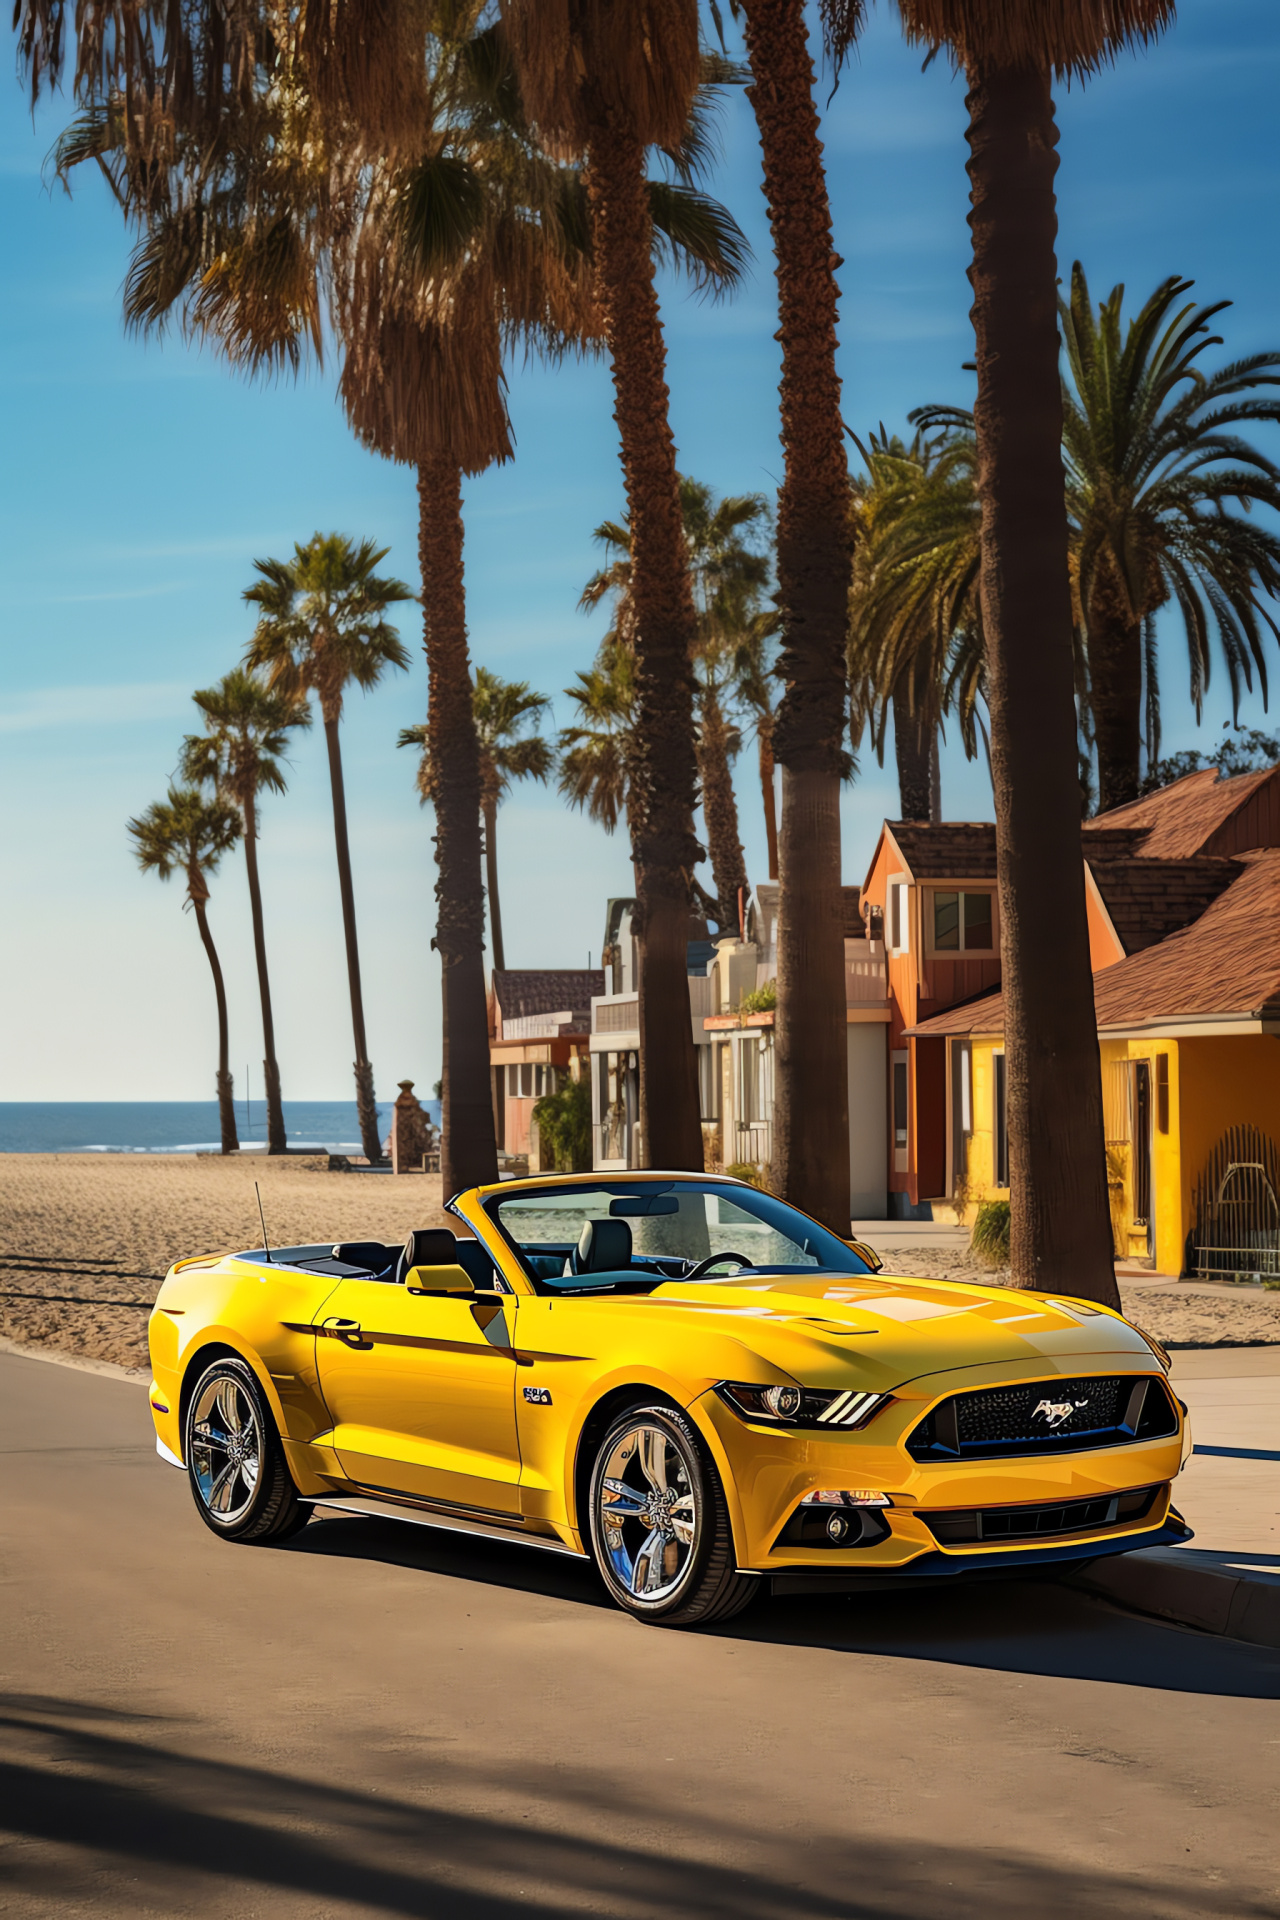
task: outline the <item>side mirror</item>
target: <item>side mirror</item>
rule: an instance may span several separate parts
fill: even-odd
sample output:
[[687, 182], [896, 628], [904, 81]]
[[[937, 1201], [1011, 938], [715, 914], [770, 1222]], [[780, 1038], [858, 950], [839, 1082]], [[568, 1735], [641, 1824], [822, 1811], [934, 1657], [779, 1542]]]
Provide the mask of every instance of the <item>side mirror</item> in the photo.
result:
[[873, 1273], [881, 1271], [883, 1267], [883, 1262], [876, 1252], [867, 1244], [856, 1240], [850, 1240], [845, 1242], [851, 1249], [869, 1268]]
[[454, 1264], [437, 1266], [420, 1266], [410, 1269], [406, 1277], [406, 1286], [409, 1293], [451, 1296], [472, 1296], [475, 1291], [473, 1281], [461, 1266]]

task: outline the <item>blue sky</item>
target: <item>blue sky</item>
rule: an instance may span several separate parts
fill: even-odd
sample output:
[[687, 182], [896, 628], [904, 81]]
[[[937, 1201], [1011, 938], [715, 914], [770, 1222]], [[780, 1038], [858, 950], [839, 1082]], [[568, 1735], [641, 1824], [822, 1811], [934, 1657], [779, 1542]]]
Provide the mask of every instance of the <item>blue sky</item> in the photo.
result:
[[[32, 119], [12, 77], [0, 95], [0, 191], [7, 242], [2, 256], [4, 613], [0, 665], [0, 779], [3, 783], [0, 1099], [199, 1098], [211, 1094], [215, 1035], [208, 969], [178, 893], [136, 873], [124, 820], [161, 794], [195, 712], [188, 696], [235, 664], [251, 626], [239, 599], [257, 557], [333, 527], [389, 545], [388, 568], [417, 581], [413, 476], [360, 450], [344, 427], [327, 371], [292, 384], [248, 385], [179, 341], [128, 340], [119, 317], [126, 239], [103, 186], [85, 176], [72, 199], [42, 183], [41, 162], [69, 109], [58, 99]], [[1197, 297], [1234, 300], [1221, 323], [1230, 355], [1280, 345], [1280, 261], [1273, 243], [1280, 186], [1280, 16], [1273, 0], [1181, 0], [1179, 25], [1160, 46], [1061, 96], [1060, 270], [1082, 258], [1097, 296], [1122, 279], [1138, 301], [1169, 271], [1195, 277]], [[882, 5], [826, 113], [824, 131], [843, 287], [841, 366], [848, 423], [900, 428], [911, 405], [970, 397], [963, 85], [939, 62], [923, 75]], [[608, 372], [598, 365], [512, 370], [517, 460], [467, 486], [467, 569], [473, 658], [557, 696], [590, 657], [601, 628], [574, 609], [596, 557], [590, 529], [622, 506]], [[418, 631], [405, 620], [413, 671], [349, 707], [344, 742], [370, 1037], [380, 1093], [439, 1074], [438, 968], [432, 952], [432, 824], [415, 803], [410, 755], [393, 750], [397, 729], [423, 717], [426, 693]], [[733, 98], [724, 115], [724, 156], [713, 185], [749, 234], [757, 256], [749, 283], [730, 306], [700, 304], [675, 283], [664, 287], [673, 423], [682, 467], [723, 491], [772, 490], [778, 480], [776, 316], [754, 128], [746, 100]], [[347, 1097], [351, 1052], [322, 737], [299, 740], [287, 797], [264, 808], [262, 861], [285, 1096]], [[605, 897], [629, 890], [628, 852], [542, 789], [518, 793], [502, 811], [499, 843], [508, 965], [598, 963]], [[234, 855], [215, 882], [210, 914], [229, 978], [233, 1054], [260, 1093], [260, 1040], [242, 859]], [[857, 883], [897, 790], [868, 752], [844, 808], [844, 876]], [[1164, 635], [1166, 747], [1211, 746], [1229, 710], [1218, 678], [1200, 731], [1187, 704], [1181, 635]], [[943, 765], [948, 816], [990, 818], [986, 774], [951, 747]], [[748, 754], [738, 775], [749, 873], [764, 875], [763, 827]], [[1256, 695], [1244, 718], [1265, 723]]]

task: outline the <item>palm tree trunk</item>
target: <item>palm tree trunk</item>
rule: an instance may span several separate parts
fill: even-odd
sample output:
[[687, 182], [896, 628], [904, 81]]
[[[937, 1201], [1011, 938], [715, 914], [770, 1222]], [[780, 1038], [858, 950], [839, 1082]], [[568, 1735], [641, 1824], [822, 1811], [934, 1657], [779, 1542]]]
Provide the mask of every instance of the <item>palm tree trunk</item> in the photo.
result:
[[1134, 619], [1121, 581], [1112, 562], [1104, 558], [1092, 582], [1087, 611], [1087, 648], [1091, 702], [1098, 759], [1100, 813], [1139, 797], [1142, 724], [1143, 641], [1141, 620]]
[[778, 880], [778, 833], [775, 786], [775, 764], [772, 741], [773, 717], [761, 715], [757, 722], [757, 736], [759, 771], [765, 820], [768, 872], [770, 881]]
[[702, 688], [698, 754], [703, 809], [721, 934], [738, 931], [740, 890], [744, 894], [748, 884], [727, 746], [728, 731], [717, 694], [712, 687]]
[[786, 688], [776, 719], [774, 747], [784, 769], [779, 861], [778, 994], [773, 1179], [778, 1192], [841, 1234], [849, 1231], [849, 1165], [839, 799], [845, 759], [847, 605], [850, 577], [849, 489], [836, 364], [837, 269], [802, 0], [744, 0], [745, 28], [754, 84], [749, 91], [761, 136], [765, 188], [774, 243], [782, 345], [781, 428], [786, 468], [778, 504], [777, 563], [784, 638], [778, 666]]
[[982, 512], [982, 604], [986, 638], [1008, 1063], [1007, 1117], [1011, 1181], [1011, 1270], [1015, 1286], [1070, 1292], [1117, 1307], [1106, 1179], [1099, 1056], [1090, 968], [1081, 846], [1067, 528], [1061, 449], [1062, 415], [1056, 299], [1056, 126], [1048, 72], [978, 66], [968, 68], [973, 302], [978, 390], [975, 412]]
[[340, 748], [338, 715], [324, 715], [324, 726], [330, 775], [337, 860], [338, 866], [355, 1052], [354, 1073], [362, 1150], [371, 1165], [382, 1161], [372, 1069], [367, 1052], [354, 897]]
[[264, 1047], [264, 1081], [267, 1110], [267, 1144], [269, 1154], [284, 1154], [288, 1149], [282, 1106], [279, 1070], [275, 1052], [274, 1029], [257, 852], [256, 809], [253, 798], [249, 797], [245, 806], [245, 827], [244, 840], [256, 961], [262, 1016]]
[[208, 923], [205, 903], [208, 893], [200, 876], [198, 886], [195, 879], [189, 880], [189, 891], [199, 931], [213, 973], [219, 1026], [219, 1063], [216, 1080], [220, 1120], [221, 1152], [225, 1155], [239, 1151], [234, 1105], [233, 1079], [229, 1066], [229, 1037], [227, 1004], [223, 974]]
[[591, 126], [587, 188], [597, 277], [613, 368], [615, 405], [631, 530], [632, 596], [635, 616], [636, 714], [628, 812], [637, 877], [637, 926], [640, 954], [639, 1004], [641, 1149], [645, 1165], [701, 1171], [703, 1156], [695, 1056], [690, 1025], [687, 971], [691, 878], [701, 852], [693, 828], [696, 783], [691, 656], [697, 625], [688, 574], [674, 446], [669, 424], [664, 342], [654, 281], [644, 147], [621, 117], [600, 107]]
[[936, 740], [936, 730], [922, 707], [912, 711], [904, 677], [893, 693], [894, 747], [899, 789], [900, 818], [905, 822], [929, 822], [932, 817], [932, 748]]
[[505, 961], [499, 893], [496, 843], [497, 800], [486, 796], [483, 803], [486, 886], [489, 908], [490, 938], [493, 966], [496, 971], [505, 971]]
[[421, 460], [418, 471], [420, 568], [423, 585], [424, 641], [429, 676], [428, 747], [433, 770], [436, 817], [437, 919], [435, 941], [442, 967], [442, 1121], [441, 1166], [444, 1196], [498, 1179], [489, 1057], [488, 1016], [483, 965], [484, 927], [481, 844], [481, 779], [466, 625], [460, 469], [446, 454], [435, 454]]

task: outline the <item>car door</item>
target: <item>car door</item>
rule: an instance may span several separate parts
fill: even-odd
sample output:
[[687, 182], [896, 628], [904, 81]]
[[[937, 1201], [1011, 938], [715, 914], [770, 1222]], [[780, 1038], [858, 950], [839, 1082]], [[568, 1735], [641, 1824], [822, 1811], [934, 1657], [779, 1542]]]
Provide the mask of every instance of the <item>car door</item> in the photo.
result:
[[317, 1331], [317, 1358], [321, 1388], [333, 1425], [332, 1441], [344, 1474], [364, 1488], [396, 1492], [494, 1512], [518, 1513], [520, 1465], [515, 1413], [514, 1300], [495, 1294], [423, 1294], [386, 1282], [346, 1278], [325, 1301]]

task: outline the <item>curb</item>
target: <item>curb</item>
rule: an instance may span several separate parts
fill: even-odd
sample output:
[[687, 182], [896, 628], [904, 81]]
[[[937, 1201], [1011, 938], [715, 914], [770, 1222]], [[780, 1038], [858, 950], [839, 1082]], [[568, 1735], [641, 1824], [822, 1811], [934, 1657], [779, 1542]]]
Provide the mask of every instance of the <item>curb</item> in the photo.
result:
[[149, 1370], [127, 1368], [119, 1364], [55, 1351], [17, 1342], [0, 1335], [0, 1354], [49, 1363], [100, 1376], [119, 1379], [136, 1385], [147, 1386], [151, 1377]]
[[1280, 1580], [1271, 1581], [1228, 1570], [1188, 1563], [1181, 1548], [1147, 1549], [1093, 1563], [1074, 1577], [1071, 1582], [1134, 1610], [1176, 1622], [1182, 1625], [1259, 1646], [1280, 1647]]

